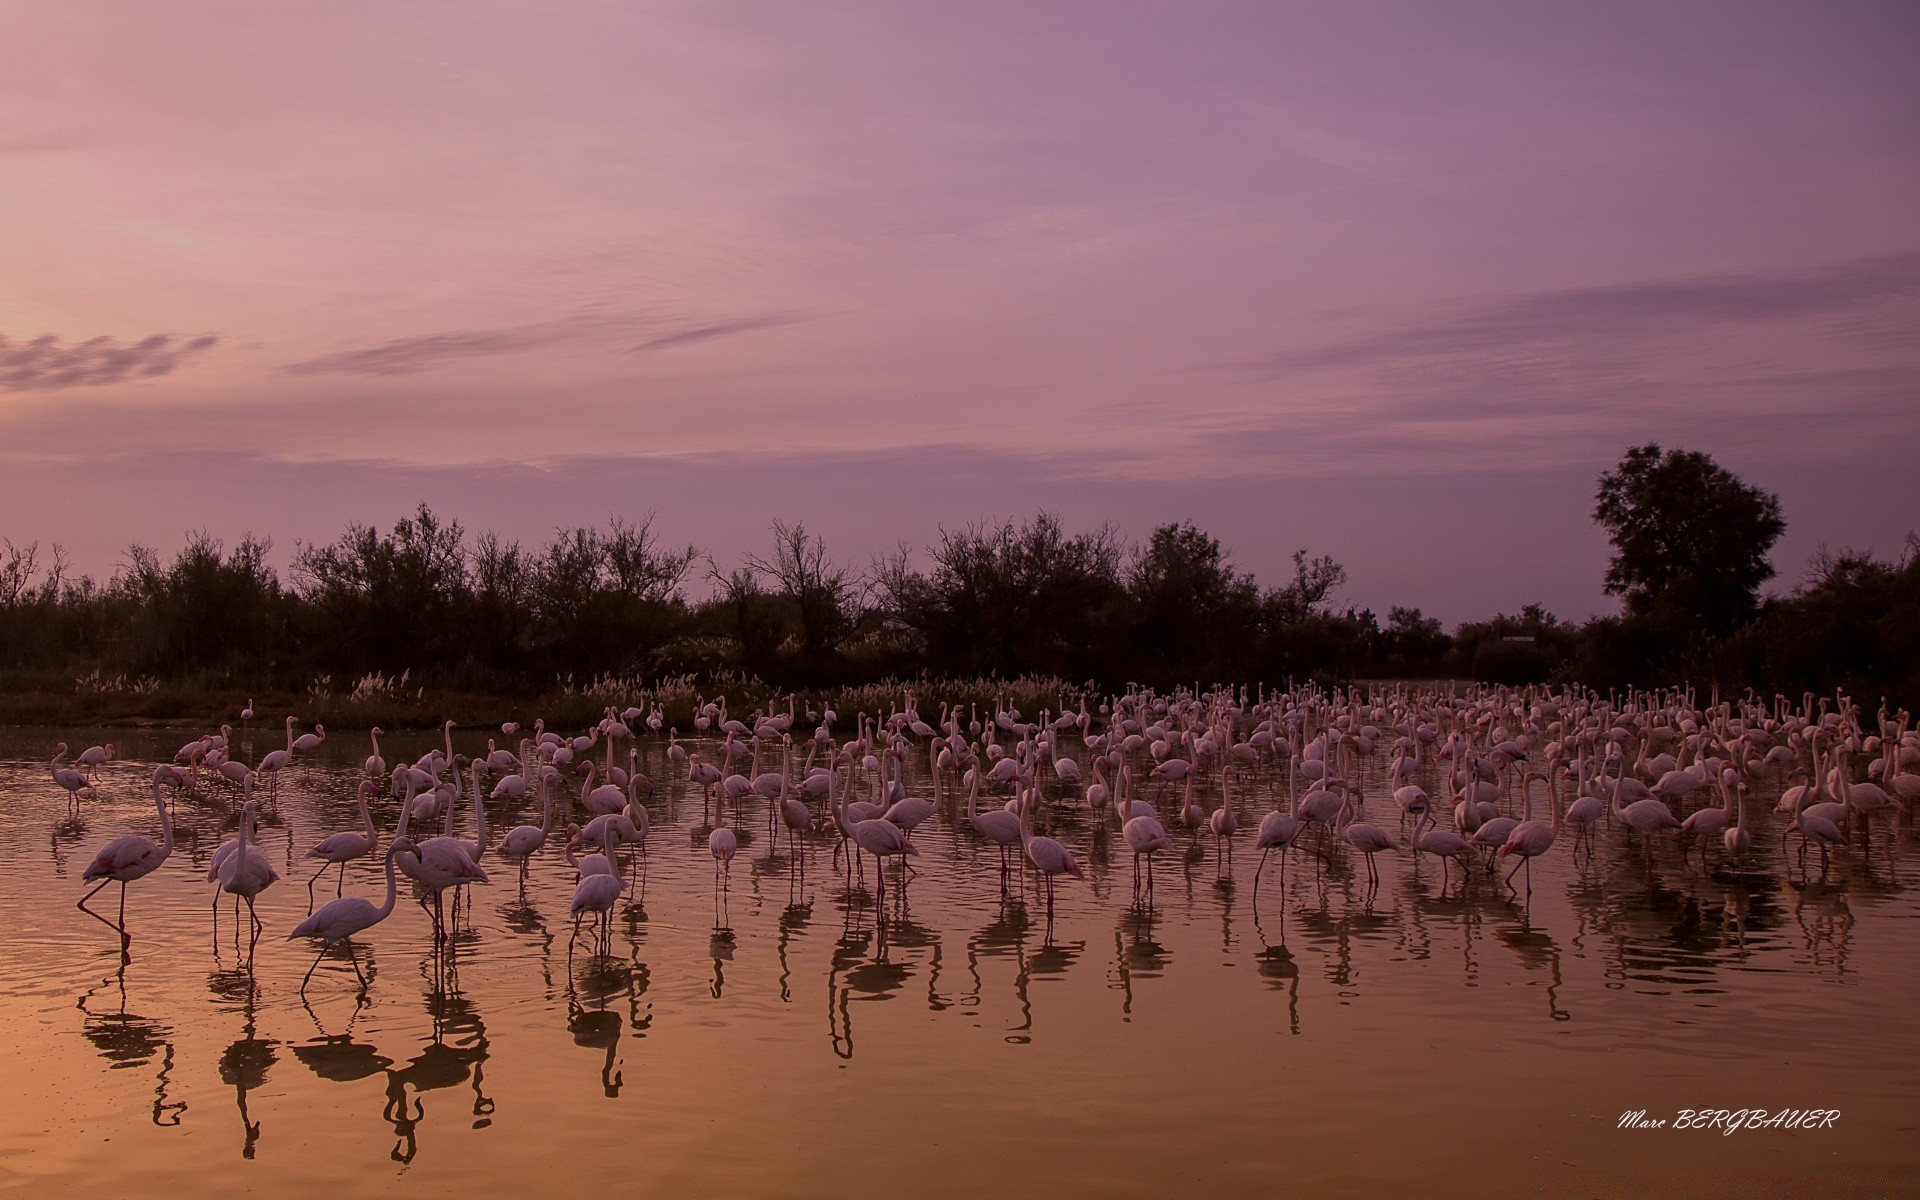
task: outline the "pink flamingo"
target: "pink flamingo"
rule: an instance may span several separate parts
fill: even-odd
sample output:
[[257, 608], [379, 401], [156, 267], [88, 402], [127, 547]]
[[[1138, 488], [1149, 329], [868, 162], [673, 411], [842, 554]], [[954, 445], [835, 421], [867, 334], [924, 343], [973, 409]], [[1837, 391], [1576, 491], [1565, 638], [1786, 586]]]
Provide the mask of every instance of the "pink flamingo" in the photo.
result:
[[[152, 788], [162, 830], [162, 842], [157, 845], [145, 837], [129, 834], [114, 839], [101, 848], [83, 874], [83, 881], [101, 881], [77, 902], [77, 907], [96, 919], [117, 929], [121, 936], [123, 960], [127, 957], [132, 940], [125, 927], [126, 884], [156, 871], [171, 854], [174, 845], [172, 824], [167, 803], [162, 791], [163, 785], [173, 778], [171, 768], [163, 767], [154, 772]], [[89, 908], [86, 903], [102, 889], [116, 881], [121, 884], [119, 919], [117, 925]]]

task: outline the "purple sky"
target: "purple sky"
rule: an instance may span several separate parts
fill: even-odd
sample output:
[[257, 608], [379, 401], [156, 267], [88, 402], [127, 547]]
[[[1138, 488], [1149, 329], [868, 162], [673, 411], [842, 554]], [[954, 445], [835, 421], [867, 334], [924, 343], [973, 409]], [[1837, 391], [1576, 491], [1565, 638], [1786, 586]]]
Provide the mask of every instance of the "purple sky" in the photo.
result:
[[1346, 563], [1352, 603], [1418, 605], [1452, 623], [1537, 600], [1570, 617], [1603, 611], [1604, 540], [1588, 521], [1594, 478], [1634, 442], [1699, 448], [1782, 498], [1790, 529], [1775, 558], [1789, 584], [1819, 542], [1893, 554], [1920, 514], [1920, 473], [1908, 468], [1920, 429], [1920, 9], [1907, 4], [1385, 5], [332, 3], [17, 5], [0, 57], [0, 536], [63, 542], [83, 570], [109, 572], [130, 540], [174, 548], [188, 528], [325, 541], [352, 519], [387, 524], [423, 500], [473, 526], [536, 540], [553, 527], [658, 511], [657, 530], [729, 561], [764, 545], [771, 518], [803, 519], [851, 561], [978, 519], [1056, 509], [1073, 527], [1111, 520], [1136, 539], [1163, 520], [1195, 519], [1270, 583], [1302, 546]]

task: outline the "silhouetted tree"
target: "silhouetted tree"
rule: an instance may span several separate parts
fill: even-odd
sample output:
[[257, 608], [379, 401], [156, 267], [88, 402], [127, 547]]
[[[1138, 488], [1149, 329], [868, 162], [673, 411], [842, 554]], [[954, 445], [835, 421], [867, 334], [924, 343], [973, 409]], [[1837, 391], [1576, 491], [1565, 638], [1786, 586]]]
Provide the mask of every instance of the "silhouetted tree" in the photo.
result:
[[750, 554], [746, 566], [757, 575], [772, 581], [794, 625], [801, 664], [814, 672], [820, 669], [857, 624], [856, 583], [853, 571], [830, 558], [819, 535], [809, 535], [800, 521], [790, 525], [774, 521], [775, 549], [771, 560]]
[[700, 553], [695, 547], [665, 548], [652, 530], [652, 515], [636, 523], [611, 518], [605, 531], [585, 527], [558, 531], [544, 549], [537, 568], [536, 600], [540, 621], [540, 649], [565, 670], [587, 673], [642, 670], [653, 652], [675, 635], [685, 612], [679, 588]]
[[1048, 673], [1076, 679], [1098, 676], [1116, 635], [1115, 622], [1125, 597], [1119, 574], [1124, 549], [1110, 526], [1068, 537], [1056, 516], [1043, 512], [1023, 524], [975, 525], [958, 531], [942, 529], [939, 545], [930, 548], [933, 569], [925, 575], [910, 568], [905, 548], [877, 564], [877, 586], [889, 617], [922, 635], [929, 667], [935, 672], [961, 676]]
[[115, 583], [130, 602], [130, 620], [124, 633], [128, 640], [127, 664], [140, 671], [177, 673], [234, 666], [269, 665], [288, 650], [279, 583], [266, 558], [271, 544], [247, 535], [227, 554], [221, 542], [203, 531], [194, 531], [170, 564], [163, 565], [156, 550], [138, 545], [129, 547], [127, 562]]
[[1126, 583], [1133, 606], [1133, 658], [1127, 674], [1133, 678], [1162, 684], [1197, 679], [1210, 682], [1245, 675], [1248, 649], [1257, 635], [1260, 610], [1259, 588], [1253, 577], [1236, 571], [1218, 539], [1188, 522], [1158, 526], [1128, 567]]
[[1775, 574], [1767, 555], [1785, 529], [1777, 496], [1746, 484], [1702, 453], [1682, 450], [1665, 451], [1651, 443], [1629, 449], [1616, 468], [1600, 477], [1593, 517], [1606, 528], [1615, 549], [1604, 580], [1607, 593], [1623, 597], [1630, 615], [1660, 617], [1664, 623], [1697, 622], [1708, 634], [1724, 634], [1752, 617], [1759, 585]]
[[444, 522], [423, 503], [413, 516], [399, 520], [387, 536], [370, 526], [354, 524], [333, 544], [302, 546], [295, 555], [291, 571], [297, 593], [312, 608], [318, 638], [335, 665], [396, 670], [456, 660], [463, 652], [456, 618], [467, 597], [467, 566], [463, 530], [458, 521]]

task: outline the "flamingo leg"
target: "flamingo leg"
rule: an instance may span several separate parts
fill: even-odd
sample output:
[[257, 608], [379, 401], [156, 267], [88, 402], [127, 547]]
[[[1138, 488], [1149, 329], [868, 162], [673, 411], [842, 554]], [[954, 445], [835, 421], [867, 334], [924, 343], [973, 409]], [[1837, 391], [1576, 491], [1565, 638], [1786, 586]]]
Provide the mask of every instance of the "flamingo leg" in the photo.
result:
[[[126, 942], [124, 930], [124, 908], [122, 912], [122, 919], [121, 924], [117, 926], [111, 921], [88, 907], [87, 903], [95, 895], [115, 880], [107, 879], [102, 881], [78, 901], [76, 906], [82, 911], [121, 933], [123, 938], [123, 950]], [[123, 905], [124, 903], [124, 884], [123, 886]]]
[[307, 985], [325, 953], [328, 947], [323, 945], [322, 949], [318, 953], [303, 978], [299, 993], [304, 995]]

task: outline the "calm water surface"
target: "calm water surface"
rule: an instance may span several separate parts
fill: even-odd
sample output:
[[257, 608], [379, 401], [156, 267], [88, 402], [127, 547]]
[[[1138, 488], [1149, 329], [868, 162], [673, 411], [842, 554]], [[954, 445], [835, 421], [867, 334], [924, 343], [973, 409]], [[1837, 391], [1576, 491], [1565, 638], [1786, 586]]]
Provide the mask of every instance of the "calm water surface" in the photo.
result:
[[[748, 808], [727, 895], [716, 895], [699, 794], [647, 739], [642, 764], [657, 782], [644, 887], [618, 907], [610, 947], [570, 943], [571, 875], [551, 842], [526, 877], [496, 860], [450, 945], [436, 946], [425, 913], [406, 899], [359, 944], [373, 980], [364, 1004], [345, 958], [329, 957], [300, 996], [311, 949], [282, 939], [307, 911], [305, 848], [358, 820], [352, 803], [365, 737], [340, 733], [289, 772], [263, 840], [283, 876], [258, 905], [267, 929], [250, 958], [227, 909], [214, 936], [204, 864], [233, 825], [239, 797], [224, 784], [178, 802], [175, 857], [128, 892], [133, 962], [121, 968], [113, 933], [74, 909], [83, 870], [100, 844], [126, 831], [159, 838], [148, 780], [187, 732], [0, 730], [0, 1056], [0, 1188], [29, 1195], [496, 1194], [523, 1187], [685, 1196], [827, 1196], [1423, 1194], [1885, 1194], [1911, 1191], [1920, 1175], [1920, 1024], [1913, 1019], [1920, 951], [1913, 830], [1879, 819], [1871, 843], [1807, 884], [1784, 870], [1768, 784], [1748, 797], [1756, 853], [1741, 865], [1704, 871], [1663, 842], [1651, 869], [1617, 823], [1577, 865], [1564, 840], [1534, 866], [1531, 896], [1443, 878], [1437, 859], [1382, 855], [1383, 885], [1369, 898], [1363, 871], [1295, 855], [1283, 888], [1270, 867], [1253, 907], [1251, 828], [1282, 780], [1249, 779], [1232, 880], [1221, 876], [1208, 838], [1160, 857], [1152, 915], [1130, 911], [1130, 858], [1118, 837], [1095, 838], [1080, 808], [1053, 814], [1054, 831], [1088, 863], [1088, 880], [1062, 883], [1052, 931], [1031, 878], [1000, 887], [997, 853], [945, 812], [917, 831], [918, 873], [878, 920], [869, 886], [846, 889], [824, 835], [807, 846], [805, 871], [767, 837], [763, 805]], [[1668, 1116], [1683, 1108], [1840, 1109], [1829, 1131], [1718, 1133], [1617, 1129], [1622, 1112]], [[80, 747], [112, 738], [119, 752], [75, 825], [45, 766], [56, 740]], [[384, 880], [371, 859], [348, 868], [347, 891], [379, 898]], [[385, 738], [389, 762], [424, 753], [435, 734]], [[1374, 787], [1368, 818], [1393, 830], [1391, 803]], [[385, 845], [398, 803], [384, 798], [375, 813]]]

